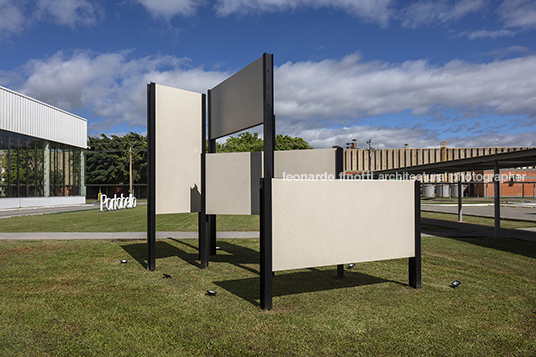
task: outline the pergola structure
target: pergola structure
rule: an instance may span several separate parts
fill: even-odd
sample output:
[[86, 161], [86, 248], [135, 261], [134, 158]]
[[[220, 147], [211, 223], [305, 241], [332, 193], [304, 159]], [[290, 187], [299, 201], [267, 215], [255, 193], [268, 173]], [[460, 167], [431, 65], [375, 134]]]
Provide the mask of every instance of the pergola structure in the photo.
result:
[[[478, 171], [493, 170], [494, 196], [495, 237], [500, 237], [500, 169], [521, 167], [536, 166], [536, 148], [485, 156], [454, 160], [402, 168], [378, 171], [374, 172], [374, 177], [378, 177], [402, 173], [407, 176], [412, 175], [416, 176], [428, 174], [457, 173], [472, 171]], [[460, 222], [462, 218], [462, 204], [461, 175], [458, 175], [458, 215]], [[474, 182], [465, 182], [469, 184]]]

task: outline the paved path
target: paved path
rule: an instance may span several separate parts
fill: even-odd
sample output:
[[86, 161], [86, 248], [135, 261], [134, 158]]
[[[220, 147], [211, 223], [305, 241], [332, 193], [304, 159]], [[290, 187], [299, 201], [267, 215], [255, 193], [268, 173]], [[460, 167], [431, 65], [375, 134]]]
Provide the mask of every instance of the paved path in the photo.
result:
[[[145, 232], [97, 232], [93, 233], [85, 232], [40, 232], [38, 233], [0, 233], [0, 240], [60, 240], [83, 239], [98, 239], [121, 240], [146, 239], [148, 234]], [[236, 232], [217, 232], [217, 238], [221, 239], [234, 238], [259, 238], [259, 231], [250, 231], [246, 232], [240, 231]], [[182, 239], [183, 238], [197, 238], [197, 232], [157, 232], [156, 237], [161, 239], [168, 238]]]
[[100, 204], [95, 203], [94, 204], [74, 205], [56, 206], [42, 207], [26, 208], [8, 209], [0, 210], [0, 218], [6, 218], [23, 216], [32, 215], [39, 215], [48, 213], [52, 213], [74, 211], [94, 209], [98, 209]]
[[[532, 204], [501, 205], [500, 210], [501, 218], [513, 219], [518, 220], [536, 221], [536, 205]], [[494, 218], [494, 205], [478, 205], [468, 204], [462, 206], [462, 211], [463, 215], [467, 215], [489, 217]], [[451, 213], [458, 214], [458, 209], [457, 204], [452, 205], [450, 204], [446, 205], [430, 204], [421, 204], [421, 210], [425, 211]]]
[[[81, 232], [54, 232], [50, 233], [0, 233], [0, 240], [32, 240], [53, 239], [58, 240], [81, 239], [107, 239], [111, 240], [146, 239], [146, 232], [99, 232], [95, 233]], [[423, 235], [451, 236], [462, 237], [485, 236], [494, 237], [494, 228], [462, 222], [455, 222], [423, 218], [421, 223], [446, 228], [446, 230], [423, 231]], [[0, 210], [0, 218], [28, 215], [94, 209], [98, 209], [98, 204], [88, 204], [84, 205]], [[506, 218], [536, 221], [536, 203], [501, 206], [501, 217]], [[511, 238], [522, 239], [536, 242], [536, 228], [518, 229], [507, 229], [501, 228], [501, 238]], [[463, 215], [471, 215], [493, 217], [494, 211], [492, 205], [467, 205], [463, 207]], [[230, 238], [259, 238], [259, 231], [250, 232], [218, 232], [217, 237], [221, 239]], [[457, 213], [457, 205], [439, 205], [423, 204], [421, 210], [450, 213]], [[197, 232], [157, 232], [157, 238], [197, 238]]]

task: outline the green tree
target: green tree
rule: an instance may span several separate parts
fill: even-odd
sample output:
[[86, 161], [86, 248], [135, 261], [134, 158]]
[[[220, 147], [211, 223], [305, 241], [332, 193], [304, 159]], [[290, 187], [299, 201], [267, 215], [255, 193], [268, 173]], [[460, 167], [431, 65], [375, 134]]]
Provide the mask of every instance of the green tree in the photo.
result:
[[89, 148], [86, 154], [86, 182], [89, 184], [125, 184], [129, 182], [129, 161], [130, 151], [132, 148], [132, 158], [133, 168], [132, 173], [133, 183], [146, 183], [147, 173], [147, 141], [146, 137], [132, 132], [123, 136], [119, 136], [113, 135], [109, 136], [102, 134], [97, 137], [89, 137], [88, 144]]
[[306, 141], [302, 138], [298, 137], [292, 137], [288, 135], [284, 135], [278, 134], [275, 139], [276, 143], [276, 150], [294, 150], [313, 149], [313, 147]]
[[[218, 146], [217, 148], [217, 152], [244, 152], [263, 151], [263, 140], [259, 137], [258, 133], [243, 132], [235, 136], [230, 136], [225, 143]], [[276, 143], [276, 150], [290, 150], [313, 149], [313, 147], [305, 140], [299, 137], [292, 137], [288, 135], [282, 135], [280, 134], [275, 137]]]

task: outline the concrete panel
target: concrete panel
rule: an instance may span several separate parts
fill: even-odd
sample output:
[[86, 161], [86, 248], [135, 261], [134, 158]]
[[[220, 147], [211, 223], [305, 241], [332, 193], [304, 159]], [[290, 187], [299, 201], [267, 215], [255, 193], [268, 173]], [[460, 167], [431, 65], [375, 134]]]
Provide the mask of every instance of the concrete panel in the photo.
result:
[[273, 192], [273, 270], [277, 271], [322, 266], [411, 257], [415, 256], [414, 209], [414, 181], [357, 181], [345, 180], [323, 181], [287, 181], [280, 179], [274, 179], [272, 188]]
[[260, 152], [243, 152], [239, 153], [228, 153], [206, 154], [206, 210], [207, 214], [240, 214], [245, 215], [260, 214], [260, 179], [262, 176], [262, 160]]
[[156, 84], [156, 103], [155, 107], [156, 121], [156, 214], [194, 212], [198, 211], [200, 206], [201, 176], [202, 130], [202, 94], [164, 86]]
[[264, 74], [263, 65], [264, 57], [261, 57], [243, 69], [227, 79], [212, 89], [211, 90], [210, 108], [211, 112], [211, 135], [210, 139], [214, 139], [225, 136], [262, 124], [264, 121]]
[[337, 178], [336, 163], [336, 149], [313, 149], [309, 150], [299, 150], [275, 151], [275, 155], [274, 159], [275, 163], [275, 169], [274, 178], [284, 178], [283, 174], [288, 175], [314, 175], [321, 174], [333, 175], [333, 178]]

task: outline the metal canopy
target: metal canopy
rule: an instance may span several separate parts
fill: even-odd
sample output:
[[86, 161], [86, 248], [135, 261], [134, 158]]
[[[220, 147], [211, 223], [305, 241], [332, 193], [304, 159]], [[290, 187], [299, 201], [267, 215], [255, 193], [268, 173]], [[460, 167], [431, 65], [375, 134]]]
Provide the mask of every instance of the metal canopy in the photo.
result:
[[[443, 162], [379, 171], [374, 172], [374, 177], [399, 173], [406, 175], [435, 174], [459, 172], [494, 170], [494, 209], [495, 231], [495, 237], [500, 237], [500, 181], [498, 177], [500, 173], [500, 169], [521, 167], [536, 166], [536, 148], [517, 151], [464, 159], [452, 160]], [[460, 194], [458, 198], [458, 210], [459, 222], [462, 218], [462, 200]], [[461, 182], [458, 182], [459, 191], [461, 194]]]
[[462, 159], [446, 161], [437, 163], [420, 165], [387, 170], [375, 171], [374, 175], [381, 175], [398, 173], [403, 172], [409, 174], [433, 174], [448, 173], [470, 171], [476, 171], [493, 170], [497, 165], [499, 169], [532, 166], [536, 166], [536, 148], [512, 152]]

